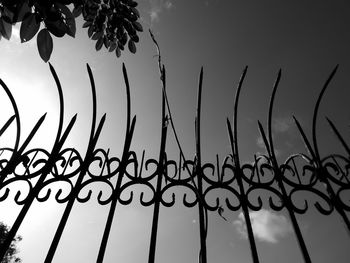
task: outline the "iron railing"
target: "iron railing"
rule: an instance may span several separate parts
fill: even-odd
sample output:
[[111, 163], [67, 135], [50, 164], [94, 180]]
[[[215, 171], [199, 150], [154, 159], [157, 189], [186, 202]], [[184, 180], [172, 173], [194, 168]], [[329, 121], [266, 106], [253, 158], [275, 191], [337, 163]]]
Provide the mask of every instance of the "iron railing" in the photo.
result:
[[[180, 186], [193, 194], [194, 198], [183, 193], [182, 204], [188, 208], [197, 207], [199, 218], [199, 262], [207, 263], [207, 241], [208, 213], [214, 211], [222, 215], [223, 210], [242, 211], [245, 220], [253, 263], [260, 262], [250, 216], [250, 211], [258, 211], [264, 206], [261, 195], [269, 196], [268, 205], [275, 211], [286, 209], [290, 218], [304, 262], [312, 262], [296, 216], [307, 211], [311, 202], [321, 214], [328, 215], [335, 211], [343, 220], [348, 231], [350, 231], [350, 222], [346, 214], [350, 209], [345, 193], [350, 190], [349, 174], [350, 160], [350, 148], [332, 121], [327, 119], [331, 128], [348, 155], [332, 154], [324, 157], [320, 156], [316, 131], [318, 111], [322, 97], [337, 69], [336, 67], [327, 80], [317, 100], [313, 115], [311, 140], [307, 136], [298, 120], [294, 117], [295, 123], [307, 148], [308, 154], [293, 154], [283, 163], [279, 163], [275, 153], [272, 129], [273, 106], [281, 75], [280, 71], [273, 87], [268, 113], [267, 129], [258, 121], [258, 125], [266, 150], [266, 154], [254, 155], [254, 161], [250, 163], [241, 163], [238, 145], [237, 121], [239, 98], [247, 70], [245, 67], [238, 85], [234, 102], [233, 124], [227, 118], [227, 130], [232, 153], [220, 163], [217, 157], [216, 163], [203, 163], [201, 156], [201, 100], [203, 71], [200, 72], [197, 108], [195, 123], [196, 133], [196, 150], [194, 159], [186, 159], [179, 143], [180, 155], [178, 160], [168, 159], [166, 151], [167, 133], [169, 127], [175, 130], [176, 141], [178, 141], [166, 94], [166, 80], [165, 69], [159, 63], [163, 90], [160, 148], [158, 159], [146, 158], [144, 152], [140, 159], [131, 149], [136, 119], [131, 113], [130, 88], [126, 69], [124, 65], [122, 69], [126, 88], [127, 106], [126, 133], [121, 157], [110, 156], [110, 151], [96, 146], [105, 122], [106, 114], [97, 120], [96, 90], [92, 72], [88, 65], [87, 69], [91, 84], [93, 112], [90, 134], [87, 150], [83, 155], [74, 148], [64, 148], [65, 142], [75, 124], [77, 115], [75, 115], [64, 129], [64, 102], [61, 84], [52, 65], [49, 66], [57, 86], [60, 104], [59, 124], [54, 145], [50, 151], [42, 148], [27, 149], [29, 144], [45, 120], [46, 114], [39, 119], [24, 142], [20, 146], [21, 125], [20, 116], [16, 102], [9, 89], [1, 79], [0, 83], [11, 102], [15, 114], [0, 128], [0, 136], [13, 124], [17, 129], [15, 144], [13, 148], [0, 148], [0, 188], [3, 193], [0, 197], [0, 201], [6, 200], [11, 190], [11, 186], [18, 182], [25, 182], [30, 190], [25, 193], [18, 191], [13, 200], [21, 206], [21, 210], [0, 250], [1, 259], [5, 254], [34, 201], [45, 202], [52, 194], [52, 186], [62, 183], [71, 187], [69, 191], [58, 190], [54, 197], [57, 202], [66, 205], [44, 262], [52, 261], [74, 204], [88, 202], [92, 196], [94, 184], [103, 184], [111, 191], [103, 192], [99, 190], [97, 200], [100, 205], [110, 206], [96, 262], [103, 262], [104, 257], [117, 205], [130, 205], [134, 200], [132, 187], [139, 184], [147, 188], [151, 195], [146, 198], [142, 191], [139, 200], [142, 206], [153, 207], [153, 215], [149, 249], [149, 263], [155, 262], [159, 214], [161, 207], [172, 207], [175, 203], [175, 194], [169, 199], [164, 196]], [[209, 198], [210, 193], [220, 190], [228, 191], [232, 197], [225, 199], [225, 204]], [[125, 192], [130, 193], [128, 198], [122, 197]], [[91, 167], [97, 162], [99, 169]], [[300, 207], [300, 199], [305, 204]]]

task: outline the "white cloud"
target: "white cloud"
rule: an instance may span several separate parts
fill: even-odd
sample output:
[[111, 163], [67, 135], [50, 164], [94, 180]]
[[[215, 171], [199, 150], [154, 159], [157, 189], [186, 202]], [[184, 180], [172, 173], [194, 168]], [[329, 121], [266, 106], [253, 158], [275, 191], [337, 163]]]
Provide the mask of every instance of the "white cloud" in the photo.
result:
[[289, 131], [292, 126], [293, 122], [291, 118], [287, 117], [283, 118], [277, 118], [273, 119], [272, 126], [272, 127], [275, 132], [277, 132], [281, 133]]
[[165, 8], [167, 9], [171, 9], [173, 6], [172, 2], [168, 1], [166, 1], [164, 5]]
[[[266, 149], [266, 146], [264, 141], [261, 135], [258, 137], [257, 137], [256, 141], [256, 145], [260, 148], [265, 150], [266, 151], [262, 152], [258, 151], [257, 154], [258, 155], [265, 155], [267, 154]], [[277, 149], [275, 146], [274, 148], [274, 152], [276, 157], [277, 157], [281, 156], [283, 152], [281, 151], [283, 150]], [[274, 139], [274, 136], [273, 137]]]
[[160, 0], [150, 0], [150, 5], [151, 7], [149, 13], [151, 19], [151, 23], [156, 22], [160, 21], [159, 20], [160, 13], [164, 11], [165, 10], [169, 10], [173, 8], [174, 6], [172, 2], [167, 0], [168, 1]]
[[156, 9], [152, 9], [150, 12], [150, 14], [151, 22], [155, 22], [154, 21], [158, 22], [159, 20], [159, 15], [158, 15], [160, 11], [161, 10]]
[[[291, 225], [286, 217], [282, 215], [279, 215], [271, 211], [264, 209], [259, 210], [261, 211], [255, 211], [250, 213], [250, 217], [252, 225], [254, 236], [261, 241], [272, 243], [277, 243], [279, 238], [285, 237], [287, 235], [292, 231]], [[238, 219], [233, 222], [233, 224], [238, 232], [244, 237], [247, 238], [247, 231], [244, 217], [242, 212], [238, 215]]]
[[257, 146], [260, 148], [261, 148], [265, 149], [266, 147], [263, 139], [262, 136], [259, 136], [256, 141]]
[[[293, 148], [293, 144], [288, 140], [293, 136], [294, 129], [293, 131], [294, 125], [294, 123], [291, 117], [279, 117], [277, 118], [273, 118], [272, 122], [273, 140], [275, 137], [279, 140], [282, 138], [284, 138], [283, 141], [287, 148]], [[266, 148], [265, 144], [261, 135], [256, 139], [256, 145], [260, 148], [266, 150]], [[275, 154], [278, 158], [280, 156], [285, 152], [281, 150], [276, 148], [276, 142], [274, 148]], [[287, 136], [289, 137], [280, 137], [282, 136]], [[260, 152], [257, 153], [261, 154]]]
[[[277, 133], [283, 133], [287, 132], [292, 128], [293, 122], [291, 118], [287, 117], [281, 117], [279, 118], [274, 118], [272, 121], [272, 130]], [[265, 145], [262, 136], [260, 135], [257, 139], [256, 144], [261, 148], [265, 148]]]

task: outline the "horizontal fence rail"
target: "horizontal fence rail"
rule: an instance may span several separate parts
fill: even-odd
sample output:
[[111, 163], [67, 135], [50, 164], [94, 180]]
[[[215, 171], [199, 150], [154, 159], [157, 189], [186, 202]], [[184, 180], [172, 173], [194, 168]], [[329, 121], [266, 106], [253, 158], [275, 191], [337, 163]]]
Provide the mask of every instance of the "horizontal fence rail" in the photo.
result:
[[[272, 91], [267, 120], [267, 129], [258, 121], [258, 127], [266, 149], [266, 154], [255, 154], [252, 163], [241, 163], [238, 145], [237, 118], [240, 93], [247, 71], [245, 67], [238, 85], [235, 98], [233, 124], [227, 118], [227, 131], [232, 153], [224, 159], [206, 163], [201, 158], [201, 132], [200, 125], [203, 70], [199, 76], [198, 102], [195, 122], [196, 134], [196, 150], [194, 159], [186, 159], [180, 147], [179, 160], [167, 159], [166, 146], [168, 129], [175, 129], [166, 95], [165, 68], [160, 67], [161, 79], [163, 88], [161, 131], [159, 155], [157, 159], [147, 157], [145, 151], [140, 158], [131, 148], [136, 119], [131, 113], [130, 89], [126, 68], [122, 65], [127, 97], [127, 117], [123, 151], [121, 157], [111, 156], [110, 151], [96, 146], [105, 122], [106, 114], [97, 120], [96, 90], [91, 68], [87, 66], [91, 84], [93, 112], [89, 141], [86, 152], [82, 153], [73, 148], [64, 148], [65, 142], [75, 124], [77, 115], [70, 120], [67, 127], [63, 127], [64, 117], [64, 99], [59, 79], [53, 67], [49, 66], [57, 86], [60, 104], [59, 124], [54, 145], [50, 150], [39, 148], [28, 149], [28, 145], [45, 120], [46, 114], [39, 119], [24, 142], [20, 145], [20, 116], [16, 102], [9, 89], [1, 79], [0, 84], [11, 101], [14, 113], [0, 129], [0, 136], [13, 124], [17, 129], [15, 144], [13, 148], [0, 148], [0, 202], [8, 199], [12, 187], [20, 182], [26, 184], [28, 192], [17, 191], [13, 200], [21, 206], [21, 210], [0, 250], [0, 258], [3, 258], [31, 206], [34, 201], [45, 202], [53, 195], [57, 202], [66, 205], [44, 262], [52, 262], [58, 245], [75, 202], [82, 203], [88, 202], [93, 197], [93, 191], [97, 191], [97, 202], [101, 205], [108, 206], [109, 210], [96, 262], [103, 262], [117, 205], [128, 205], [135, 201], [133, 189], [139, 185], [144, 187], [138, 199], [142, 206], [153, 207], [153, 214], [148, 263], [155, 262], [159, 213], [161, 207], [173, 207], [176, 201], [174, 190], [180, 187], [186, 190], [179, 201], [186, 207], [198, 209], [199, 221], [199, 262], [207, 263], [207, 254], [206, 243], [208, 227], [208, 213], [216, 211], [222, 216], [224, 209], [242, 212], [245, 220], [253, 262], [260, 262], [249, 212], [261, 210], [264, 204], [261, 196], [268, 196], [268, 204], [275, 212], [285, 209], [288, 213], [304, 262], [312, 262], [296, 216], [304, 213], [313, 205], [321, 214], [326, 215], [337, 212], [350, 232], [350, 222], [346, 212], [350, 212], [350, 204], [347, 197], [350, 189], [349, 177], [350, 157], [350, 148], [332, 121], [327, 119], [330, 126], [347, 155], [331, 154], [321, 158], [318, 148], [316, 129], [318, 110], [322, 98], [337, 69], [333, 70], [323, 87], [314, 109], [311, 139], [307, 136], [298, 120], [294, 117], [295, 123], [306, 146], [308, 153], [293, 154], [282, 163], [277, 160], [272, 133], [272, 120], [274, 100], [281, 76], [279, 72]], [[214, 201], [208, 196], [219, 191], [224, 191], [228, 194], [223, 205], [217, 197]], [[104, 190], [96, 190], [93, 185], [103, 186]]]

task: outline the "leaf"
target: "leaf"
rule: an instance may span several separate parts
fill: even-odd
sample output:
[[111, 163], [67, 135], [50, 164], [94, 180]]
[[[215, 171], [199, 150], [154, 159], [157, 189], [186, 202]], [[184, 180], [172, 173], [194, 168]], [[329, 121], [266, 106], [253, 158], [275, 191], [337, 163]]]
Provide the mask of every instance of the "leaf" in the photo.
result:
[[82, 5], [78, 5], [80, 6], [75, 6], [72, 13], [73, 13], [73, 14], [75, 18], [81, 15], [82, 11]]
[[140, 16], [140, 15], [139, 11], [134, 7], [129, 8], [131, 9], [131, 10], [137, 17], [138, 19]]
[[138, 35], [131, 35], [130, 38], [136, 43], [140, 42], [139, 41], [139, 39]]
[[103, 42], [103, 37], [100, 37], [97, 41], [95, 47], [97, 51], [101, 49], [102, 46], [104, 41]]
[[140, 32], [143, 32], [143, 28], [141, 24], [138, 22], [133, 22], [133, 24], [132, 22], [133, 26], [135, 29], [136, 30]]
[[91, 25], [88, 29], [88, 36], [90, 39], [94, 31], [94, 27]]
[[14, 16], [14, 13], [5, 6], [4, 7], [4, 11], [3, 9], [2, 16], [3, 20], [7, 22], [8, 23], [12, 24]]
[[138, 3], [134, 1], [129, 1], [128, 5], [131, 7], [137, 7]]
[[76, 31], [76, 24], [74, 15], [72, 13], [67, 6], [64, 5], [59, 3], [56, 3], [56, 4], [60, 10], [64, 15], [65, 16], [65, 20], [67, 28], [67, 29], [66, 33], [72, 37], [75, 37]]
[[37, 44], [39, 53], [41, 58], [46, 62], [49, 60], [53, 49], [53, 43], [52, 38], [49, 32], [46, 28], [44, 28], [38, 33], [37, 38]]
[[107, 49], [108, 49], [110, 45], [110, 41], [108, 39], [106, 35], [104, 35], [103, 38], [103, 43], [106, 48]]
[[74, 38], [76, 33], [76, 24], [75, 19], [73, 16], [72, 18], [66, 19], [66, 24], [68, 28], [67, 33], [69, 35]]
[[131, 53], [136, 53], [136, 46], [134, 41], [130, 39], [128, 43], [128, 47]]
[[124, 45], [126, 44], [128, 40], [128, 36], [126, 32], [124, 32], [120, 40], [121, 44]]
[[92, 25], [92, 21], [85, 21], [82, 27], [85, 28], [90, 27], [88, 26]]
[[8, 40], [11, 38], [12, 30], [12, 24], [8, 23], [2, 19], [0, 19], [0, 32], [2, 36]]
[[124, 47], [123, 42], [122, 44], [119, 40], [117, 43], [119, 44], [117, 44], [120, 49], [120, 50], [124, 50]]
[[75, 20], [71, 20], [69, 23], [69, 25], [67, 24], [69, 28], [69, 31], [67, 32], [68, 34], [69, 35], [74, 38], [76, 33], [76, 25]]
[[38, 23], [35, 14], [31, 14], [26, 17], [21, 24], [20, 31], [20, 38], [22, 43], [25, 42], [26, 42], [32, 39], [38, 31], [40, 27], [40, 23]]
[[92, 40], [97, 40], [101, 38], [103, 36], [104, 32], [102, 31], [99, 31], [95, 32], [92, 36]]
[[58, 20], [54, 21], [45, 21], [45, 24], [47, 28], [54, 36], [59, 37], [59, 38], [64, 36], [67, 33], [68, 29], [64, 22], [61, 20]]
[[121, 55], [121, 51], [118, 45], [116, 48], [116, 56], [119, 58]]
[[29, 6], [28, 0], [22, 0], [18, 5], [17, 3], [16, 9], [14, 13], [13, 20], [12, 22], [14, 23], [23, 21], [24, 20], [26, 15], [30, 13], [31, 13], [31, 8]]
[[117, 46], [116, 42], [112, 42], [111, 41], [110, 46], [108, 51], [110, 52], [113, 52], [117, 47]]

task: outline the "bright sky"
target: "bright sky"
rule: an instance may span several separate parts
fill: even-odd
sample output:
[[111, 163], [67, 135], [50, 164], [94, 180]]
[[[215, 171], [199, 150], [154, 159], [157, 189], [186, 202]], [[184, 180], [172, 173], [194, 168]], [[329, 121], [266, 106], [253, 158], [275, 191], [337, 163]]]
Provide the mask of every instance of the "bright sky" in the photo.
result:
[[[282, 67], [282, 77], [276, 100], [274, 116], [274, 139], [280, 160], [284, 160], [290, 153], [306, 152], [291, 116], [296, 116], [310, 136], [313, 108], [323, 84], [336, 64], [341, 65], [321, 105], [319, 116], [319, 137], [321, 154], [344, 151], [334, 137], [324, 117], [332, 118], [348, 141], [350, 114], [348, 110], [350, 61], [350, 2], [346, 0], [325, 1], [231, 0], [138, 0], [144, 30], [135, 55], [124, 52], [119, 59], [104, 50], [99, 52], [94, 51], [95, 43], [89, 39], [79, 19], [76, 38], [54, 39], [54, 50], [50, 61], [60, 78], [63, 87], [66, 107], [65, 125], [76, 112], [79, 118], [66, 144], [82, 151], [86, 149], [91, 118], [91, 97], [86, 62], [92, 67], [97, 88], [99, 118], [106, 112], [107, 120], [99, 142], [100, 148], [111, 148], [111, 154], [121, 156], [125, 122], [125, 94], [121, 63], [126, 64], [132, 89], [132, 112], [138, 116], [132, 148], [140, 155], [144, 148], [148, 156], [156, 158], [159, 146], [161, 93], [155, 48], [147, 31], [152, 29], [159, 43], [167, 71], [168, 94], [174, 118], [187, 158], [194, 157], [194, 122], [197, 85], [200, 68], [204, 67], [202, 136], [204, 160], [215, 163], [216, 152], [222, 159], [230, 152], [226, 129], [226, 117], [232, 118], [233, 100], [237, 83], [244, 67], [249, 66], [239, 105], [239, 143], [242, 161], [251, 162], [255, 153], [264, 151], [258, 131], [257, 119], [265, 125], [269, 99], [278, 70]], [[58, 122], [58, 96], [48, 65], [40, 59], [35, 42], [20, 44], [18, 31], [14, 30], [11, 41], [0, 40], [0, 76], [8, 85], [18, 104], [23, 127], [23, 140], [41, 116], [47, 111], [45, 122], [30, 147], [40, 146], [48, 149], [52, 146]], [[53, 262], [95, 262], [109, 206], [99, 206], [94, 199], [87, 203], [75, 205]], [[161, 207], [156, 262], [163, 263], [182, 262], [198, 262], [199, 240], [197, 208], [186, 209], [179, 198], [175, 208]], [[106, 253], [105, 262], [147, 263], [152, 209], [141, 207], [136, 200], [134, 205], [124, 207], [118, 205]], [[310, 210], [298, 220], [313, 262], [322, 263], [334, 262], [345, 263], [350, 256], [348, 246], [350, 239], [338, 215], [322, 216], [310, 203]], [[273, 212], [267, 206], [262, 211], [251, 213], [261, 262], [278, 263], [302, 262], [302, 258], [286, 212]], [[251, 260], [242, 214], [225, 210], [226, 222], [215, 213], [209, 213], [208, 262], [229, 263], [245, 263]], [[24, 237], [18, 246], [24, 263], [43, 262], [64, 207], [55, 203], [53, 200], [33, 206], [18, 233]], [[0, 204], [4, 222], [11, 225], [20, 208], [7, 201]], [[11, 115], [9, 104], [2, 91], [0, 102], [1, 107], [0, 124], [5, 122]], [[14, 138], [10, 131], [0, 141], [7, 145], [13, 145]], [[168, 154], [178, 156], [170, 135]], [[9, 199], [13, 199], [16, 191], [12, 191]]]

